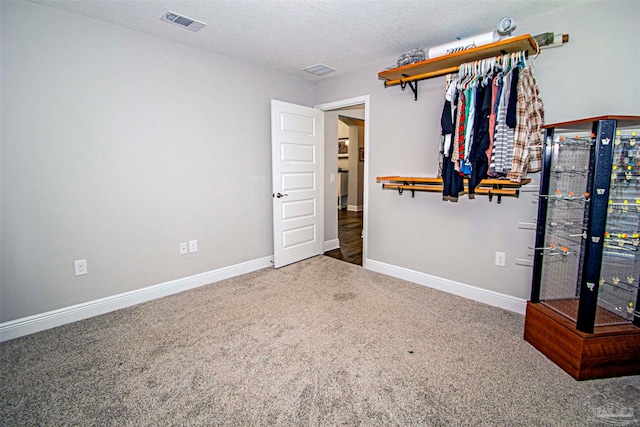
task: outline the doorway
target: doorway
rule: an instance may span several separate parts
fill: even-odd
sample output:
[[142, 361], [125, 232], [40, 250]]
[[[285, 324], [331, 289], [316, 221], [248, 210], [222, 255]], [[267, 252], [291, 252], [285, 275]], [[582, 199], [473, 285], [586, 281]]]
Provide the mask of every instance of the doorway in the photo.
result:
[[[336, 178], [336, 194], [334, 200], [337, 200], [337, 206], [334, 205], [333, 215], [337, 214], [338, 247], [326, 251], [325, 255], [357, 265], [363, 266], [363, 247], [364, 233], [363, 229], [364, 203], [365, 139], [365, 104], [360, 104], [334, 110], [330, 113], [337, 114], [337, 167], [334, 171]], [[332, 155], [329, 149], [326, 153], [327, 158]], [[330, 210], [326, 215], [331, 215]], [[331, 126], [330, 120], [327, 126]], [[328, 135], [334, 135], [330, 131]], [[329, 146], [332, 141], [328, 141]], [[326, 200], [330, 200], [329, 195]]]
[[[289, 193], [284, 192], [285, 184], [277, 174], [273, 174], [274, 224], [274, 266], [277, 267], [276, 256], [279, 249], [298, 246], [311, 241], [321, 244], [310, 256], [322, 254], [340, 247], [338, 232], [338, 219], [336, 178], [338, 167], [338, 110], [349, 110], [349, 116], [353, 116], [353, 110], [361, 110], [361, 119], [363, 145], [358, 147], [356, 160], [362, 162], [363, 176], [359, 181], [362, 188], [361, 211], [358, 219], [362, 225], [356, 225], [360, 229], [361, 253], [359, 263], [364, 269], [368, 267], [367, 249], [368, 211], [369, 141], [370, 95], [356, 97], [317, 105], [312, 108], [294, 105], [272, 100], [272, 166], [276, 172], [277, 168], [273, 164], [283, 159], [324, 166], [324, 170], [304, 174], [296, 173], [292, 174], [296, 191], [301, 189], [300, 178], [306, 178], [304, 189], [321, 193], [305, 200], [307, 209], [302, 213], [300, 204], [292, 207], [290, 219], [312, 219], [316, 222], [310, 225], [294, 228], [296, 232], [307, 232], [303, 235], [294, 236], [286, 241], [293, 234], [286, 229], [282, 241], [278, 243], [275, 236], [279, 236], [278, 223], [283, 221], [283, 217], [276, 210], [284, 198], [288, 200]], [[318, 137], [324, 142], [308, 150], [308, 142], [295, 143], [282, 139], [281, 143], [287, 144], [290, 155], [281, 156], [283, 148], [273, 147], [275, 141], [279, 141], [273, 130], [283, 127], [287, 129], [296, 124], [299, 131], [308, 136]], [[315, 110], [321, 112], [317, 119], [305, 118], [303, 114], [292, 113], [288, 119], [274, 113], [273, 103], [287, 104], [287, 108], [301, 108], [309, 112]], [[327, 126], [327, 116], [335, 120], [335, 126]], [[327, 135], [326, 131], [332, 128], [333, 136]], [[299, 237], [296, 241], [293, 237]]]
[[[325, 175], [326, 179], [325, 184], [325, 228], [325, 252], [339, 248], [338, 225], [338, 211], [336, 203], [337, 189], [336, 185], [337, 157], [338, 152], [337, 117], [336, 118], [336, 126], [325, 126]], [[369, 172], [370, 138], [370, 94], [316, 105], [315, 108], [325, 112], [325, 125], [333, 114], [338, 115], [335, 111], [356, 106], [364, 107], [364, 149], [363, 156], [364, 160], [363, 193], [362, 228], [362, 267], [368, 268], [368, 237]], [[336, 133], [331, 138], [326, 132], [332, 130]]]

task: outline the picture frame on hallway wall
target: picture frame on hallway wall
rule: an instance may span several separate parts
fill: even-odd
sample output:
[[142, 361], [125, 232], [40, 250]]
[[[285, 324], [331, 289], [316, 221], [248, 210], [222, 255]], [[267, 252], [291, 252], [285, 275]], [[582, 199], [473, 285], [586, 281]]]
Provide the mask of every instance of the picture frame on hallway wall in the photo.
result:
[[348, 151], [349, 145], [348, 147], [349, 142], [348, 138], [339, 138], [338, 141], [338, 157], [348, 157]]

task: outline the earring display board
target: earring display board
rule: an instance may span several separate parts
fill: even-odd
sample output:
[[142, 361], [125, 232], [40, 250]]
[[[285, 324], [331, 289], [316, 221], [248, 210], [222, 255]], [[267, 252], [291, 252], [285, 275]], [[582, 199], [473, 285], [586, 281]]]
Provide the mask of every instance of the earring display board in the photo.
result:
[[524, 338], [578, 380], [640, 374], [640, 286], [640, 116], [605, 116], [546, 126], [543, 163], [539, 199], [531, 301], [527, 305]]

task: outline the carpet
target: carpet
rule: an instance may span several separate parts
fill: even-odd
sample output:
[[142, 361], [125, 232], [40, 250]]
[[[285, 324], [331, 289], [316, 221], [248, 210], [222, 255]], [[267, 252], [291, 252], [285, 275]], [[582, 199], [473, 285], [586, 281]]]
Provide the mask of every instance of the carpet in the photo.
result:
[[524, 319], [521, 315], [377, 273], [321, 255], [283, 268], [262, 270], [0, 344], [0, 425], [57, 425], [141, 426], [146, 425], [292, 425], [567, 426], [640, 424], [640, 376], [577, 382], [522, 339]]

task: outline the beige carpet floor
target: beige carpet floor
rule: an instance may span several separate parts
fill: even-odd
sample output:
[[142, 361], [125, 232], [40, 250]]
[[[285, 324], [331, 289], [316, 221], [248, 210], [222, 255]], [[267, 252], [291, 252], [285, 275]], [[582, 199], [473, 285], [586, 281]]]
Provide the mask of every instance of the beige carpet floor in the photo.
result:
[[523, 340], [523, 316], [376, 273], [322, 255], [278, 270], [267, 269], [0, 344], [0, 424], [4, 426], [24, 425], [131, 426], [190, 425], [231, 425], [236, 426], [287, 425], [320, 426], [328, 425], [541, 426], [640, 425], [640, 376], [577, 382]]

